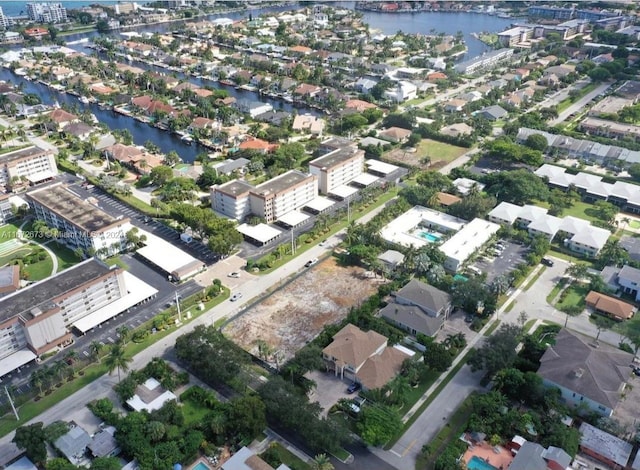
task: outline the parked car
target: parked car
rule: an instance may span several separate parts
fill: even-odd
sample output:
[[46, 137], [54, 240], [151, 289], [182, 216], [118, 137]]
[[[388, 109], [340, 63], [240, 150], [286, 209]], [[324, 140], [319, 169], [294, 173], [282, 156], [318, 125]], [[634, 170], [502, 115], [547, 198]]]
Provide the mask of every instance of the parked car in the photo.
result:
[[308, 268], [314, 265], [318, 262], [318, 259], [316, 258], [314, 258], [305, 263], [305, 267]]
[[546, 266], [550, 267], [554, 266], [554, 262], [550, 259], [546, 258], [543, 258], [541, 261], [542, 264]]
[[242, 293], [238, 293], [240, 292], [233, 294], [231, 298], [230, 299], [231, 302], [234, 302], [242, 298]]
[[358, 382], [353, 382], [347, 389], [347, 393], [351, 394], [361, 390], [361, 384], [357, 383]]
[[240, 272], [232, 272], [228, 274], [228, 277], [233, 278], [240, 278]]

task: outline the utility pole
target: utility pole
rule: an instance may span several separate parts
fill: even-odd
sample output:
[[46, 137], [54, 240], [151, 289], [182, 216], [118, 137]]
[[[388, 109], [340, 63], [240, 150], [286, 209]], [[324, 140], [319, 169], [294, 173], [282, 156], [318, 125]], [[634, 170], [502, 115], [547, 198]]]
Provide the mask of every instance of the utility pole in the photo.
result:
[[10, 404], [17, 421], [21, 420], [20, 419], [17, 411], [14, 405], [13, 399], [12, 398], [9, 393], [7, 386], [4, 387], [4, 388]]
[[291, 249], [292, 255], [295, 255], [295, 246], [294, 231], [292, 227], [291, 232]]
[[180, 324], [182, 322], [181, 315], [180, 303], [179, 298], [177, 291], [175, 293], [175, 297], [177, 309], [179, 320]]
[[350, 200], [352, 199], [348, 198], [347, 201], [348, 220], [347, 220], [349, 224], [350, 220]]

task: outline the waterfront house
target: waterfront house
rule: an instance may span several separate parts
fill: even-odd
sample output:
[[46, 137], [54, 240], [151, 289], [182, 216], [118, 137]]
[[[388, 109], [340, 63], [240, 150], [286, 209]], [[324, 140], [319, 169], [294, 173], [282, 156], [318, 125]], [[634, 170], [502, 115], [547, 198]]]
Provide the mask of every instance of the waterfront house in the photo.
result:
[[51, 123], [53, 123], [57, 130], [61, 130], [67, 125], [72, 123], [79, 122], [79, 117], [76, 115], [68, 112], [63, 109], [59, 108], [54, 110], [49, 114], [48, 118]]

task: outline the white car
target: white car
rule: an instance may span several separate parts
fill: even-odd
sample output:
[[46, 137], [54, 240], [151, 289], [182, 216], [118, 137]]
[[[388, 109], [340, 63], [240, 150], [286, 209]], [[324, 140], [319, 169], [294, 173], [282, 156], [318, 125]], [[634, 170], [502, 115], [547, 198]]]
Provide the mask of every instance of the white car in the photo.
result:
[[234, 302], [242, 298], [242, 293], [234, 293], [230, 299], [231, 302]]
[[232, 272], [228, 274], [228, 277], [233, 278], [240, 278], [240, 272]]
[[318, 259], [316, 258], [311, 259], [313, 260], [309, 260], [306, 264], [305, 262], [305, 267], [309, 268], [310, 267], [314, 265], [318, 262]]

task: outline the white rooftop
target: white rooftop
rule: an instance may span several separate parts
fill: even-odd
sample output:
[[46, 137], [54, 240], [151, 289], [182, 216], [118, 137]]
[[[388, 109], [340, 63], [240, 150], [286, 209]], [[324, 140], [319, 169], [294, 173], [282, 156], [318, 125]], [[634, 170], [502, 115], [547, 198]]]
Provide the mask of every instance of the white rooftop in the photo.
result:
[[238, 232], [250, 238], [258, 241], [262, 243], [266, 243], [281, 235], [283, 231], [266, 224], [262, 223], [257, 225], [250, 225], [245, 223], [237, 227]]
[[14, 370], [17, 368], [22, 366], [33, 360], [37, 357], [31, 350], [26, 349], [22, 349], [13, 353], [8, 356], [4, 357], [0, 360], [0, 377], [1, 377]]
[[124, 271], [124, 278], [127, 294], [121, 298], [104, 307], [99, 309], [75, 322], [73, 326], [83, 333], [119, 314], [148, 298], [156, 294], [158, 290], [128, 272]]
[[412, 246], [418, 248], [429, 244], [430, 242], [415, 232], [423, 225], [436, 225], [449, 231], [458, 231], [464, 226], [465, 221], [441, 212], [420, 206], [414, 206], [413, 208], [393, 220], [382, 229], [380, 233], [383, 239], [389, 242], [404, 246]]
[[351, 181], [353, 183], [358, 184], [364, 186], [369, 186], [379, 180], [379, 177], [376, 176], [368, 173], [362, 173]]
[[471, 190], [475, 185], [479, 191], [483, 190], [485, 186], [484, 184], [469, 178], [458, 178], [453, 181], [453, 184], [459, 192], [463, 195], [467, 195]]
[[298, 211], [292, 211], [285, 214], [277, 220], [291, 227], [295, 227], [307, 220], [311, 217]]
[[[168, 390], [162, 391], [160, 383], [155, 378], [150, 378], [145, 383], [140, 386], [145, 389], [154, 397], [150, 401], [146, 401], [136, 393], [133, 397], [127, 400], [127, 404], [136, 411], [140, 411], [144, 410], [149, 411], [153, 411], [161, 408], [168, 401], [177, 399], [176, 395], [172, 392]], [[154, 394], [152, 393], [157, 390], [158, 393]]]
[[442, 244], [439, 249], [445, 256], [463, 263], [472, 254], [483, 245], [500, 229], [500, 225], [481, 219], [475, 218], [454, 235]]
[[369, 170], [373, 171], [387, 175], [390, 174], [399, 169], [399, 167], [394, 165], [377, 160], [371, 159], [365, 160], [365, 164], [369, 169]]
[[321, 212], [334, 205], [335, 201], [323, 196], [318, 196], [304, 206], [314, 211]]
[[140, 230], [138, 235], [145, 235], [147, 238], [145, 242], [146, 246], [137, 250], [137, 254], [145, 258], [155, 265], [159, 267], [164, 271], [168, 273], [179, 271], [184, 267], [198, 261], [198, 260], [184, 251], [161, 238], [146, 231]]
[[342, 185], [337, 187], [332, 190], [331, 190], [330, 194], [343, 199], [346, 199], [351, 196], [357, 193], [358, 189], [346, 185]]

